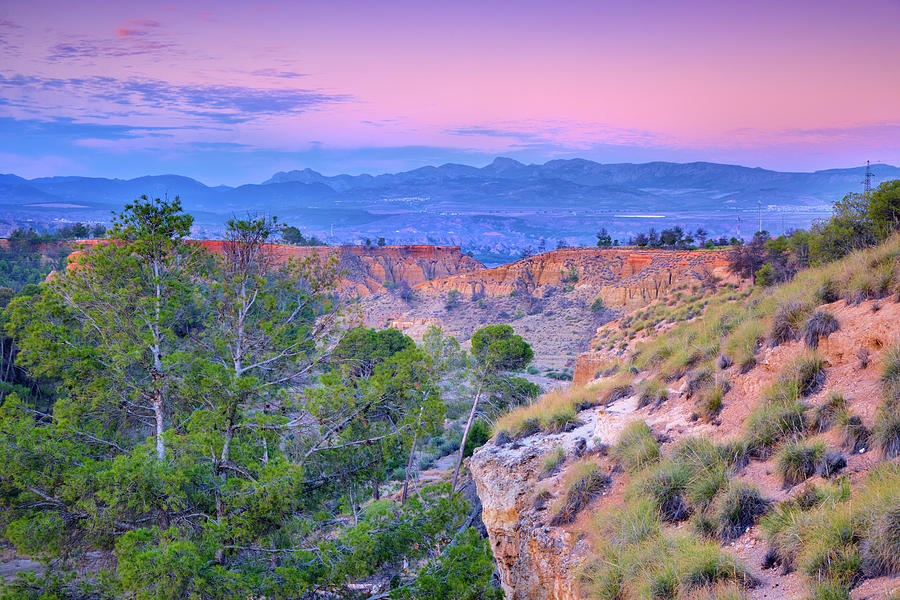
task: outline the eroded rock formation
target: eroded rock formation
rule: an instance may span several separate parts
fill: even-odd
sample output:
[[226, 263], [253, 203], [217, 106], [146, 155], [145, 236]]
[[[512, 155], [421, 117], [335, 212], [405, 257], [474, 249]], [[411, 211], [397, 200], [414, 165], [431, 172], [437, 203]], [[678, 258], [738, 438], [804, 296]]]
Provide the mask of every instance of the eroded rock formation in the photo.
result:
[[[463, 254], [458, 246], [415, 245], [374, 247], [352, 245], [338, 246], [316, 246], [312, 247], [270, 244], [267, 249], [278, 260], [302, 259], [314, 256], [321, 258], [337, 257], [340, 269], [344, 274], [342, 285], [343, 292], [363, 296], [386, 291], [385, 284], [392, 286], [406, 285], [415, 286], [429, 280], [484, 270], [484, 266], [470, 256]], [[227, 243], [221, 240], [199, 240], [196, 242], [213, 252], [221, 253]], [[89, 246], [105, 243], [105, 240], [79, 240], [73, 244]], [[75, 251], [70, 257], [70, 264], [74, 264], [82, 251]]]
[[524, 292], [540, 295], [548, 289], [566, 286], [591, 286], [609, 307], [635, 307], [659, 297], [668, 289], [689, 279], [700, 281], [708, 278], [725, 276], [728, 263], [725, 251], [698, 251], [688, 252], [626, 248], [572, 248], [551, 251], [502, 266], [459, 274], [418, 284], [415, 290], [428, 295], [445, 295], [452, 290], [458, 290], [465, 298], [476, 298], [482, 296], [500, 296]]

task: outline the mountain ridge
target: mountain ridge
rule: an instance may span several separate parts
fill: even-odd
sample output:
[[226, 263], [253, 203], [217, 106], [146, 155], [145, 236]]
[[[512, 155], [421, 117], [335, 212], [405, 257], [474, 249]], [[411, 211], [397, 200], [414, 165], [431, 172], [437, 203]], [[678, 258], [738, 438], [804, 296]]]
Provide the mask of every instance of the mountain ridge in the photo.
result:
[[[489, 264], [509, 262], [530, 248], [591, 245], [601, 227], [622, 242], [640, 232], [679, 225], [692, 231], [701, 226], [713, 236], [748, 237], [762, 220], [762, 228], [777, 234], [792, 228], [803, 228], [830, 213], [831, 204], [848, 193], [862, 190], [865, 166], [809, 172], [786, 172], [709, 162], [600, 163], [584, 159], [559, 159], [528, 165], [504, 156], [480, 167], [450, 163], [397, 173], [327, 176], [308, 168], [276, 173], [263, 183], [213, 187], [181, 175], [149, 175], [131, 179], [67, 176], [26, 179], [12, 174], [0, 175], [0, 236], [20, 226], [51, 230], [66, 222], [108, 222], [111, 212], [142, 195], [180, 197], [185, 208], [195, 216], [194, 237], [217, 237], [230, 217], [245, 214], [276, 214], [283, 221], [332, 244], [358, 243], [383, 237], [393, 244], [461, 245]], [[900, 177], [900, 167], [872, 165], [873, 183]]]

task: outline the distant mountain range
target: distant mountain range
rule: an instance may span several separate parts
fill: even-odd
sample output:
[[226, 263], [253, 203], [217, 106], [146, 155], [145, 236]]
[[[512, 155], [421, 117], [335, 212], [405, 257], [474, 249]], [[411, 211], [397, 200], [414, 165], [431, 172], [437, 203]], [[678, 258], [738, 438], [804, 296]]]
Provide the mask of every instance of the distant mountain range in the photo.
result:
[[[129, 180], [79, 177], [48, 177], [28, 180], [14, 175], [0, 175], [0, 236], [19, 226], [51, 229], [70, 221], [107, 222], [112, 212], [141, 195], [180, 196], [186, 209], [196, 216], [196, 236], [216, 236], [227, 217], [252, 213], [272, 214], [306, 232], [339, 244], [385, 237], [390, 243], [436, 243], [461, 245], [489, 263], [505, 260], [529, 245], [537, 248], [543, 237], [547, 246], [593, 244], [593, 234], [602, 226], [623, 241], [637, 232], [679, 224], [691, 228], [702, 226], [715, 235], [750, 235], [757, 227], [761, 215], [764, 228], [774, 232], [793, 227], [806, 227], [813, 219], [828, 215], [831, 203], [850, 192], [862, 190], [865, 167], [794, 173], [714, 163], [686, 163], [603, 164], [581, 159], [558, 160], [528, 165], [501, 156], [483, 168], [450, 163], [393, 174], [326, 176], [309, 169], [280, 172], [261, 184], [210, 187], [188, 177], [172, 175], [147, 176]], [[900, 177], [900, 167], [872, 165], [873, 184]]]

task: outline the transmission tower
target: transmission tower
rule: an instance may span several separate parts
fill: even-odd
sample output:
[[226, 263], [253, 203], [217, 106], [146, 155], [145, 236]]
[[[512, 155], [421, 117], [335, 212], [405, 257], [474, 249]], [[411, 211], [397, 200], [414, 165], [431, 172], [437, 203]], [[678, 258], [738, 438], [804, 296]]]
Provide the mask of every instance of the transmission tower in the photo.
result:
[[762, 231], [761, 210], [761, 199], [758, 199], [758, 232]]
[[870, 192], [871, 188], [871, 178], [872, 176], [870, 168], [870, 162], [871, 161], [867, 160], [866, 167], [864, 182], [864, 192], [867, 196]]

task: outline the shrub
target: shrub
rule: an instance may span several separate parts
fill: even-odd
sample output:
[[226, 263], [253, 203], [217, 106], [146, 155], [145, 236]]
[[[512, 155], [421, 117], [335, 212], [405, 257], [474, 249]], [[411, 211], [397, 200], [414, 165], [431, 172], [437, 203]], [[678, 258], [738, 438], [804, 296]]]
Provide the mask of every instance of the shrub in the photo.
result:
[[772, 328], [769, 335], [771, 344], [775, 346], [798, 339], [801, 330], [807, 313], [809, 309], [807, 305], [801, 302], [794, 300], [782, 303], [777, 309], [774, 315]]
[[467, 438], [463, 455], [467, 457], [472, 455], [476, 449], [480, 447], [490, 439], [491, 433], [491, 429], [489, 424], [482, 420], [477, 420], [472, 425], [468, 438]]
[[644, 421], [634, 421], [625, 427], [620, 436], [617, 444], [610, 449], [610, 457], [628, 471], [637, 471], [656, 461], [659, 457], [659, 446], [650, 429]]
[[592, 303], [590, 307], [590, 310], [595, 313], [599, 313], [603, 312], [606, 308], [603, 301], [601, 297], [597, 297]]
[[774, 267], [769, 263], [764, 263], [754, 274], [754, 278], [755, 284], [763, 287], [767, 287], [776, 284], [776, 272]]
[[550, 522], [551, 527], [571, 523], [577, 515], [587, 504], [610, 484], [611, 480], [610, 476], [602, 472], [602, 468], [596, 463], [584, 461], [570, 467], [564, 484], [565, 496]]
[[821, 442], [808, 443], [803, 441], [791, 441], [781, 448], [777, 457], [777, 471], [785, 487], [791, 487], [806, 480], [815, 473], [818, 465], [825, 458], [825, 445]]
[[820, 338], [829, 336], [840, 328], [838, 320], [830, 312], [820, 310], [815, 312], [806, 322], [803, 329], [803, 338], [806, 345], [810, 348], [817, 348]]
[[871, 435], [872, 440], [881, 453], [883, 457], [888, 459], [900, 456], [900, 403], [885, 401], [879, 408]]
[[713, 517], [718, 526], [718, 532], [721, 538], [725, 540], [736, 538], [743, 534], [747, 528], [752, 526], [760, 516], [766, 512], [769, 503], [761, 495], [756, 487], [743, 482], [733, 481], [729, 486], [726, 492], [718, 496], [713, 503], [712, 510]]

